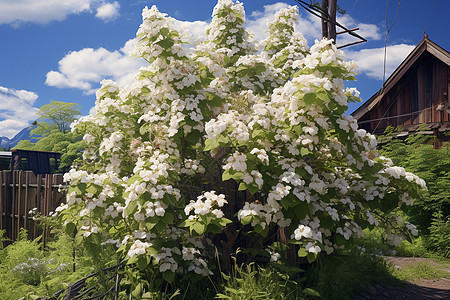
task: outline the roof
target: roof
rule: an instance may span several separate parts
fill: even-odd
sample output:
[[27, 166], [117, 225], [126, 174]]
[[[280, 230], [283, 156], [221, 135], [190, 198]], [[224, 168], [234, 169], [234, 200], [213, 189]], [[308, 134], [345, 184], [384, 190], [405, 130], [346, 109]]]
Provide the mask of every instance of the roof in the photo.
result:
[[397, 68], [389, 77], [384, 84], [382, 88], [351, 114], [354, 118], [358, 120], [368, 112], [372, 110], [373, 107], [381, 101], [381, 100], [396, 84], [422, 55], [424, 52], [428, 52], [448, 66], [450, 66], [450, 53], [433, 42], [429, 40], [426, 34], [423, 39], [407, 57]]
[[0, 151], [0, 158], [7, 158], [11, 159], [12, 155], [12, 153], [10, 152]]

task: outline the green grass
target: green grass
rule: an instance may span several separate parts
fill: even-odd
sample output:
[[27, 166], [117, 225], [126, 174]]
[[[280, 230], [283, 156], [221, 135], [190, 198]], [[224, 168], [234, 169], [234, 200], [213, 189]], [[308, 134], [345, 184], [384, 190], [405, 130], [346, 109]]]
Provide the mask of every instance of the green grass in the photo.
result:
[[398, 284], [401, 282], [392, 275], [393, 270], [392, 266], [385, 262], [385, 260], [377, 256], [365, 253], [361, 254], [354, 253], [346, 255], [322, 257], [319, 261], [311, 266], [307, 271], [307, 278], [306, 283], [311, 286], [319, 292], [323, 299], [333, 299], [340, 300], [349, 299], [354, 294], [358, 293], [359, 290], [368, 285], [382, 284], [391, 285]]
[[393, 273], [394, 276], [400, 280], [411, 281], [413, 282], [422, 279], [438, 279], [448, 277], [449, 273], [443, 270], [436, 266], [432, 266], [429, 262], [417, 262], [419, 263], [407, 265], [400, 269], [396, 269]]

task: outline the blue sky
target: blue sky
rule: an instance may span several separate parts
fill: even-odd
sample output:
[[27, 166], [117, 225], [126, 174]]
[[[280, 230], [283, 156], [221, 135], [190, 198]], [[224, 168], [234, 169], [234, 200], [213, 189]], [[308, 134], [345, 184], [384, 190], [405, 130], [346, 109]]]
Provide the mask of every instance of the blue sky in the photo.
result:
[[[0, 136], [12, 137], [36, 118], [36, 109], [52, 100], [80, 103], [83, 114], [88, 114], [95, 101], [95, 91], [102, 79], [109, 78], [125, 85], [144, 62], [129, 57], [128, 53], [133, 47], [135, 34], [141, 22], [142, 7], [156, 5], [158, 9], [183, 22], [177, 23], [192, 31], [192, 39], [201, 38], [210, 19], [215, 0], [153, 0], [138, 1], [88, 0], [0, 0]], [[350, 85], [360, 89], [362, 99], [366, 100], [382, 86], [384, 43], [386, 29], [386, 2], [389, 2], [387, 18], [389, 26], [393, 23], [399, 0], [338, 0], [338, 5], [347, 11], [345, 15], [338, 16], [338, 20], [349, 28], [360, 27], [358, 33], [368, 39], [367, 43], [344, 48], [348, 58], [356, 60], [359, 66], [358, 82]], [[450, 42], [447, 23], [450, 10], [450, 0], [409, 0], [400, 2], [398, 18], [388, 37], [387, 77], [422, 39], [425, 26], [429, 38], [445, 49], [450, 51]], [[247, 16], [247, 28], [259, 39], [265, 38], [266, 22], [277, 9], [296, 4], [294, 0], [275, 1], [267, 0], [243, 0]], [[311, 46], [321, 35], [320, 20], [300, 8], [300, 18], [297, 29], [304, 34]], [[337, 40], [339, 46], [351, 39], [347, 36]], [[357, 108], [358, 104], [349, 106], [349, 113]]]

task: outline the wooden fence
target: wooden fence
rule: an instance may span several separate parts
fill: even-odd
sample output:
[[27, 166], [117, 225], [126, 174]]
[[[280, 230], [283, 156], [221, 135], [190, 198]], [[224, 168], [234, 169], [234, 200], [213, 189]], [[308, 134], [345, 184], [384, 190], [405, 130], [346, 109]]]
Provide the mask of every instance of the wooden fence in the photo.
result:
[[34, 239], [42, 234], [44, 245], [48, 234], [47, 229], [37, 226], [29, 212], [31, 209], [36, 208], [40, 214], [46, 216], [63, 202], [65, 198], [65, 194], [58, 191], [60, 184], [63, 184], [63, 174], [56, 174], [36, 175], [31, 171], [0, 171], [0, 230], [5, 230], [6, 238], [12, 241], [16, 240], [20, 229], [24, 228], [28, 230], [28, 235], [29, 239]]

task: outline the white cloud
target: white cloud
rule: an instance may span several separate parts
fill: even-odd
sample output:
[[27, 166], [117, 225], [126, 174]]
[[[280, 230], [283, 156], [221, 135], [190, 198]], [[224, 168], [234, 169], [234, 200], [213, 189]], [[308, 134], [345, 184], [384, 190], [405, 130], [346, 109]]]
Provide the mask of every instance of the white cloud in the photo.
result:
[[[88, 94], [94, 93], [102, 79], [109, 78], [117, 82], [122, 86], [131, 83], [137, 71], [148, 63], [140, 59], [131, 58], [127, 54], [134, 46], [135, 38], [126, 42], [123, 48], [117, 51], [112, 51], [102, 48], [95, 49], [89, 48], [71, 52], [59, 61], [59, 69], [47, 72], [46, 84], [62, 88], [78, 88]], [[261, 41], [267, 36], [267, 22], [272, 20], [274, 15], [279, 9], [289, 7], [287, 3], [280, 2], [273, 4], [265, 5], [263, 11], [254, 11], [247, 18], [246, 27], [253, 33], [256, 40]], [[347, 53], [350, 58], [357, 60], [361, 72], [366, 73], [371, 77], [377, 78], [382, 77], [382, 63], [379, 59], [381, 49], [366, 49], [359, 51], [348, 51]], [[304, 35], [311, 44], [321, 37], [321, 20], [300, 8], [300, 16], [295, 29]], [[205, 32], [208, 22], [202, 21], [196, 21], [192, 22], [175, 20], [175, 26], [182, 31], [188, 31], [191, 35], [187, 37], [188, 43], [195, 44], [206, 38]], [[375, 25], [358, 22], [349, 15], [339, 16], [338, 21], [349, 27], [360, 27], [358, 33], [370, 40], [378, 40], [382, 38], [379, 28]], [[410, 50], [412, 46], [402, 45], [389, 47], [388, 71], [392, 72]], [[344, 44], [352, 41], [352, 37], [346, 35], [339, 36], [338, 44]]]
[[[149, 64], [142, 59], [137, 59], [129, 56], [128, 54], [134, 47], [137, 39], [131, 39], [118, 51], [110, 51], [104, 48], [92, 49], [94, 48], [85, 48], [78, 51], [73, 51], [69, 53], [59, 61], [59, 67], [57, 71], [53, 70], [47, 73], [45, 83], [50, 86], [54, 86], [60, 88], [73, 88], [81, 90], [87, 94], [93, 94], [100, 87], [99, 82], [104, 79], [108, 78], [114, 80], [122, 87], [132, 83], [135, 75], [141, 67]], [[175, 20], [175, 26], [179, 29], [187, 34], [186, 39], [190, 44], [195, 44], [206, 37], [205, 31], [208, 23], [203, 21], [196, 21], [192, 22]]]
[[[289, 5], [283, 2], [279, 2], [275, 4], [265, 5], [263, 11], [253, 11], [247, 19], [246, 26], [254, 35], [255, 39], [260, 41], [266, 38], [268, 28], [267, 23], [272, 21], [275, 13], [280, 9], [289, 7]], [[308, 40], [309, 44], [313, 43], [315, 39], [321, 39], [322, 34], [321, 23], [321, 19], [309, 13], [300, 7], [299, 10], [299, 18], [295, 28], [296, 31], [302, 33], [304, 37]], [[350, 29], [356, 27], [360, 28], [356, 33], [364, 37], [368, 40], [380, 40], [381, 38], [380, 30], [376, 25], [363, 23], [359, 22], [349, 15], [338, 15], [337, 20], [339, 23]], [[337, 37], [338, 46], [358, 40], [348, 34], [342, 34]], [[338, 26], [337, 31], [342, 31]]]
[[[379, 27], [373, 24], [361, 23], [354, 19], [348, 15], [340, 15], [336, 18], [338, 22], [348, 29], [359, 28], [355, 33], [365, 38], [369, 41], [371, 40], [376, 41], [383, 39]], [[359, 39], [350, 35], [351, 34], [343, 34], [337, 35], [337, 45], [343, 45], [354, 42], [359, 40]], [[336, 31], [338, 32], [344, 30], [337, 26]]]
[[112, 3], [103, 3], [97, 8], [97, 12], [95, 16], [96, 17], [101, 19], [106, 22], [114, 19], [118, 17], [119, 15], [120, 4], [116, 1]]
[[139, 68], [148, 64], [141, 59], [132, 58], [128, 54], [136, 41], [133, 39], [126, 42], [123, 48], [118, 51], [109, 51], [103, 48], [94, 49], [90, 48], [85, 48], [79, 51], [72, 51], [59, 61], [59, 71], [49, 71], [46, 76], [46, 84], [60, 88], [74, 88], [82, 90], [88, 94], [93, 94], [99, 86], [99, 82], [103, 79], [108, 78], [118, 82], [122, 86], [131, 83], [135, 75]]
[[192, 21], [194, 22], [186, 21], [182, 21], [174, 19], [174, 23], [175, 27], [180, 33], [185, 35], [185, 40], [189, 43], [193, 45], [197, 45], [200, 41], [204, 41], [206, 38], [206, 27], [207, 27], [209, 23], [204, 21]]
[[[384, 47], [380, 47], [382, 48], [364, 49], [357, 51], [353, 51], [349, 50], [345, 51], [347, 57], [356, 61], [358, 66], [358, 70], [360, 73], [364, 73], [369, 77], [380, 80], [383, 78], [384, 52]], [[386, 72], [386, 79], [394, 71], [407, 56], [415, 47], [414, 45], [400, 44], [398, 45], [392, 45], [387, 47]]]
[[118, 16], [120, 6], [118, 2], [108, 3], [103, 0], [0, 0], [0, 24], [10, 24], [15, 27], [19, 27], [21, 23], [30, 22], [46, 24], [52, 21], [63, 21], [68, 15], [75, 14], [79, 14], [84, 12], [93, 13], [96, 11], [96, 17], [106, 21], [110, 20]]
[[24, 90], [16, 90], [0, 86], [0, 136], [4, 136], [11, 138], [21, 130], [29, 125], [29, 123], [37, 118], [37, 108], [33, 107], [33, 105], [38, 97], [36, 93]]

